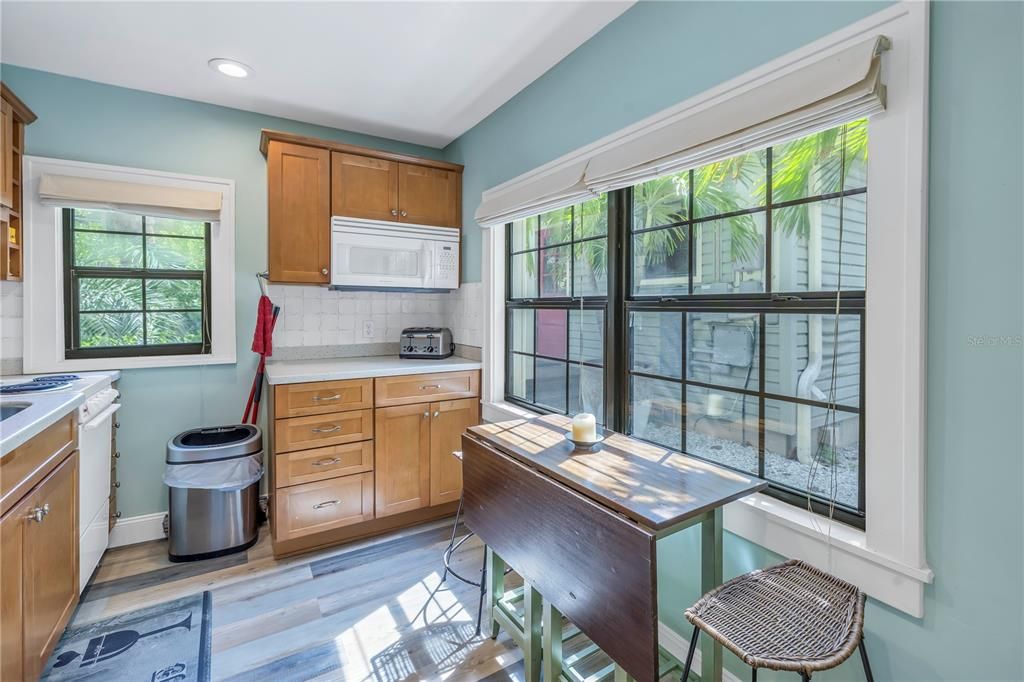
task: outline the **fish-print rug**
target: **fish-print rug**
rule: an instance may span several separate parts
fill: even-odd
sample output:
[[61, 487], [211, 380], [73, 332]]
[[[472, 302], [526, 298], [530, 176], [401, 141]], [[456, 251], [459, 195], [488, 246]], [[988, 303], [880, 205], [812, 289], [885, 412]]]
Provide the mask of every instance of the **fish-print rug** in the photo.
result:
[[48, 662], [41, 679], [53, 682], [96, 680], [124, 680], [152, 682], [208, 682], [210, 678], [212, 599], [209, 591], [89, 623], [73, 624], [67, 628]]

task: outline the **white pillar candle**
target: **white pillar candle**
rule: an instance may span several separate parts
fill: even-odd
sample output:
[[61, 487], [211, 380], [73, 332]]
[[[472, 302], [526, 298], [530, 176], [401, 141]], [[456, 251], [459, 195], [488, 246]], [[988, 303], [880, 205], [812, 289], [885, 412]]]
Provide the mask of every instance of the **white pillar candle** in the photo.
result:
[[585, 413], [580, 413], [573, 418], [572, 427], [573, 440], [580, 442], [595, 442], [597, 439], [596, 420], [593, 414]]
[[707, 415], [710, 417], [721, 417], [724, 413], [725, 396], [717, 393], [712, 393], [708, 395]]

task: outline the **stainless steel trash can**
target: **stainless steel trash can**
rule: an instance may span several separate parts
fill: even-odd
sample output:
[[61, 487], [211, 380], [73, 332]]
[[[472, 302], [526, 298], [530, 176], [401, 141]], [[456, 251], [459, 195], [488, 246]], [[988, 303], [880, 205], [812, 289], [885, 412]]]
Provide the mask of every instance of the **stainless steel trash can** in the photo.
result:
[[263, 448], [261, 430], [253, 425], [241, 424], [189, 430], [175, 436], [167, 443], [165, 482], [169, 488], [169, 560], [176, 562], [200, 560], [242, 551], [253, 545], [258, 538], [258, 510]]

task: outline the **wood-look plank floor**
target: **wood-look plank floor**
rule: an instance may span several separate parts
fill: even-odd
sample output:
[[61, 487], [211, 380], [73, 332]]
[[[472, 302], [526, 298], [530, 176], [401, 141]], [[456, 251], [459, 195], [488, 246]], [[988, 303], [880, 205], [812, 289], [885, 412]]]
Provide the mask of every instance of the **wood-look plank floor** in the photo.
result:
[[[429, 524], [364, 541], [282, 560], [273, 559], [266, 527], [261, 528], [260, 541], [247, 552], [200, 562], [173, 565], [166, 559], [166, 542], [160, 541], [111, 550], [104, 557], [73, 619], [76, 625], [206, 590], [213, 595], [212, 671], [214, 680], [331, 680], [392, 682], [400, 680], [522, 680], [521, 652], [504, 633], [497, 640], [475, 635], [478, 590], [450, 577], [438, 590], [443, 570], [441, 555], [451, 533], [451, 520]], [[478, 577], [483, 555], [480, 541], [471, 537], [453, 557], [452, 566], [466, 577]]]

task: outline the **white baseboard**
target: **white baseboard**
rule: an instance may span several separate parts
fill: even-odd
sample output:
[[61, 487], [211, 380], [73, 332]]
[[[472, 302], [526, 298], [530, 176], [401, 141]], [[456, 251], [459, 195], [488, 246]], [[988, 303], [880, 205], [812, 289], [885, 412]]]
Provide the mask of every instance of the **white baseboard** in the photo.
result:
[[163, 522], [166, 512], [149, 514], [119, 519], [110, 533], [108, 548], [113, 548], [155, 540], [164, 539]]
[[[659, 620], [658, 627], [658, 641], [660, 648], [679, 661], [684, 664], [688, 651], [690, 641], [663, 622]], [[694, 654], [691, 670], [699, 674], [701, 669], [701, 652], [698, 647]], [[734, 675], [727, 670], [723, 670], [723, 682], [742, 682], [740, 678]]]

